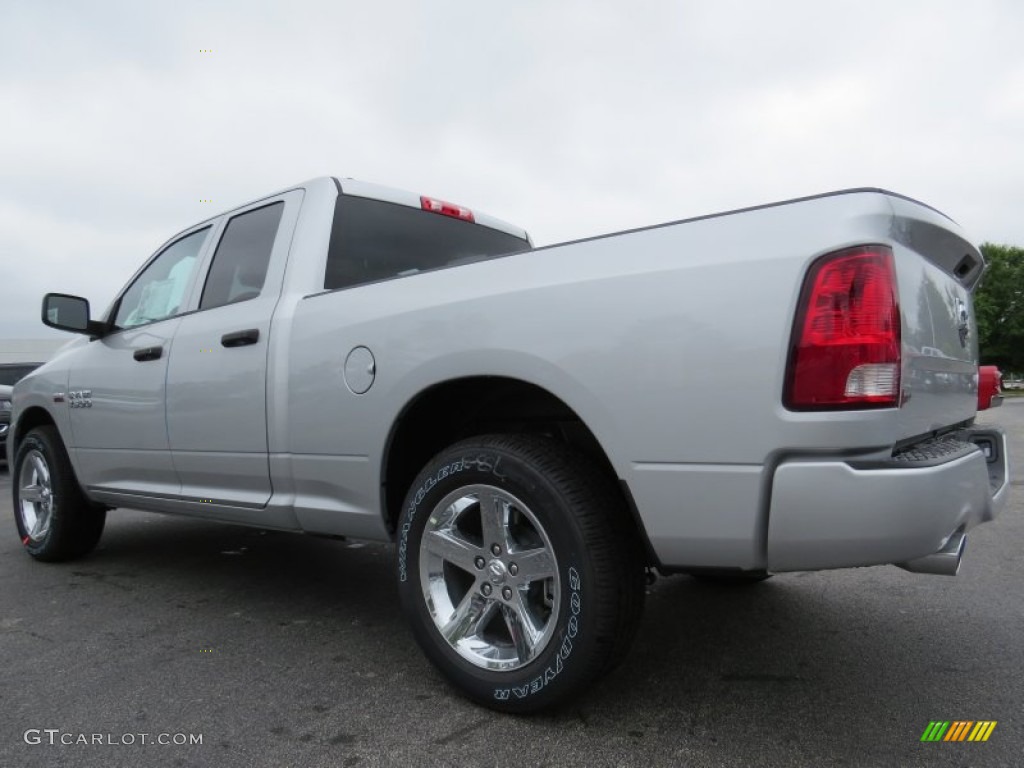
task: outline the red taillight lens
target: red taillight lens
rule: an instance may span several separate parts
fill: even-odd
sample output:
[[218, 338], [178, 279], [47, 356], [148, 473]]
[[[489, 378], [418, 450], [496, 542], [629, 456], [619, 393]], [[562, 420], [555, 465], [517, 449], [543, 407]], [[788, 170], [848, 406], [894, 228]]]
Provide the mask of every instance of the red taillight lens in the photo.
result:
[[423, 210], [432, 212], [470, 222], [474, 222], [474, 215], [470, 209], [457, 205], [425, 196], [420, 196], [421, 206]]
[[900, 320], [893, 255], [889, 247], [873, 245], [849, 249], [824, 256], [813, 264], [804, 283], [793, 336], [793, 345], [789, 359], [784, 404], [792, 410], [807, 410], [893, 407], [899, 404], [901, 347], [900, 342]]
[[1001, 381], [1003, 376], [997, 366], [980, 366], [978, 370], [978, 410], [984, 410], [991, 407], [993, 398], [998, 397], [1002, 390]]

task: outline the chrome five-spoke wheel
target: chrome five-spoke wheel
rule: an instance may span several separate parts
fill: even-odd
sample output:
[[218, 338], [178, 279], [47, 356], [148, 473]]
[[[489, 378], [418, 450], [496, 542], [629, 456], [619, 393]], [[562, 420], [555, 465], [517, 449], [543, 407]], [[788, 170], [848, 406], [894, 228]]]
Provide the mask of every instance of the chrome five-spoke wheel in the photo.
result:
[[19, 512], [26, 534], [32, 541], [41, 541], [49, 531], [52, 518], [54, 501], [50, 470], [45, 458], [38, 450], [30, 450], [21, 465], [18, 477], [19, 489]]
[[430, 617], [449, 646], [473, 665], [487, 670], [506, 671], [518, 669], [536, 658], [551, 640], [558, 615], [561, 591], [558, 566], [550, 540], [534, 513], [519, 499], [496, 486], [468, 485], [448, 494], [433, 507], [421, 540], [419, 561], [422, 591]]

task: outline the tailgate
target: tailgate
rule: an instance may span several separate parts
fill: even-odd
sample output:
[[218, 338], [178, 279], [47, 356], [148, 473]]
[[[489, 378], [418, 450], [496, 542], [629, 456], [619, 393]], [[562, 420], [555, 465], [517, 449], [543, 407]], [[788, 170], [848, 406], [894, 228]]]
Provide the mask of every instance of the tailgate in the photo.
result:
[[977, 406], [977, 379], [978, 339], [971, 294], [984, 268], [983, 258], [977, 248], [966, 239], [959, 226], [938, 212], [904, 198], [890, 197], [893, 210], [892, 232], [902, 323], [901, 407], [899, 433], [900, 440], [919, 437], [974, 418]]

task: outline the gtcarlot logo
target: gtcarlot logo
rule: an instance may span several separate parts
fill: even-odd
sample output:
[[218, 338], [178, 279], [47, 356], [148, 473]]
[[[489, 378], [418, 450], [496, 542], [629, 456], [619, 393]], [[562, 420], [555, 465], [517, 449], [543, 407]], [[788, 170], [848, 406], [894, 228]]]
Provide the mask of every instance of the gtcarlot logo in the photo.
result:
[[71, 746], [75, 745], [120, 746], [153, 745], [170, 746], [203, 745], [203, 734], [197, 734], [180, 732], [174, 733], [89, 733], [64, 731], [60, 729], [47, 728], [45, 729], [27, 729], [23, 735], [24, 743], [32, 745]]

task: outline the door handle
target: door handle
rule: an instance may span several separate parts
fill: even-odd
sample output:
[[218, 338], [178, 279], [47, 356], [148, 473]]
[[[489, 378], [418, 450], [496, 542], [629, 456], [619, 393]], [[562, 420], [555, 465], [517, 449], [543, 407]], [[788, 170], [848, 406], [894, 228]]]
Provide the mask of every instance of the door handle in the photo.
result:
[[222, 335], [221, 340], [222, 346], [229, 348], [255, 344], [259, 338], [259, 329], [248, 329]]
[[133, 356], [136, 361], [144, 361], [157, 360], [162, 357], [163, 347], [161, 346], [155, 346], [153, 347], [141, 348], [134, 351]]

